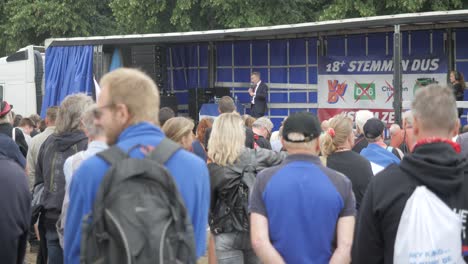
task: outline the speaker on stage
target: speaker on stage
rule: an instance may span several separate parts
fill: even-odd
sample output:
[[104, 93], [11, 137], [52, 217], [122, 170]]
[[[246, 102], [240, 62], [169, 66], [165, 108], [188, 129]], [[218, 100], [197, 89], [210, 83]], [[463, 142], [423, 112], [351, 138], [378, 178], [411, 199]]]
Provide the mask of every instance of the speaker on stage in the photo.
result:
[[177, 97], [174, 95], [161, 95], [160, 98], [160, 108], [167, 107], [171, 108], [177, 116], [178, 110], [178, 106]]

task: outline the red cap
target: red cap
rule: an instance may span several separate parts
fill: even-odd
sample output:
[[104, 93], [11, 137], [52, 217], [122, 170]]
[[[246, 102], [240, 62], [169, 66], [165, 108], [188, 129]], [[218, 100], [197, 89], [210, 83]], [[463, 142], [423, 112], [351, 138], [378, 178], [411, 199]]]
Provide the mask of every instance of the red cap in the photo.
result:
[[0, 117], [3, 117], [11, 111], [12, 107], [8, 102], [4, 101], [2, 101], [0, 107]]

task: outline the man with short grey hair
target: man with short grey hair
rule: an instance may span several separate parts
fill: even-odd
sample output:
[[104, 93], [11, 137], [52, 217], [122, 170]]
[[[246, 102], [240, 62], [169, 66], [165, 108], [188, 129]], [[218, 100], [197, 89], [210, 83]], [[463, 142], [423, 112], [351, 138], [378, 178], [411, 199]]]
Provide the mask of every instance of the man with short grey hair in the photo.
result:
[[81, 116], [93, 103], [92, 98], [84, 94], [74, 94], [66, 97], [60, 105], [56, 122], [56, 132], [47, 138], [40, 148], [36, 168], [36, 179], [35, 184], [44, 183], [44, 188], [41, 201], [43, 208], [39, 221], [39, 225], [41, 240], [41, 249], [46, 245], [49, 264], [63, 264], [63, 252], [60, 246], [56, 225], [60, 215], [65, 191], [65, 180], [63, 168], [66, 159], [77, 152], [84, 150], [87, 146], [88, 140], [81, 127]]
[[[417, 186], [425, 186], [436, 195], [454, 212], [462, 219], [468, 210], [468, 182], [467, 178], [468, 164], [464, 156], [460, 154], [460, 146], [451, 140], [458, 132], [459, 127], [458, 116], [455, 98], [451, 89], [438, 85], [431, 85], [418, 90], [412, 103], [412, 110], [414, 119], [413, 128], [416, 143], [412, 155], [406, 155], [399, 165], [391, 165], [373, 178], [369, 185], [360, 208], [353, 248], [353, 262], [362, 264], [373, 263], [393, 263], [394, 251], [396, 237], [403, 211], [408, 200]], [[467, 256], [468, 240], [467, 231], [463, 227], [459, 238], [453, 239], [463, 239], [459, 254]], [[428, 232], [437, 232], [440, 230], [431, 230]]]
[[282, 134], [282, 142], [289, 155], [280, 165], [263, 170], [257, 175], [254, 187], [251, 192], [249, 207], [251, 223], [250, 229], [252, 245], [257, 255], [263, 263], [351, 263], [350, 255], [355, 219], [356, 207], [355, 200], [350, 180], [345, 176], [322, 165], [318, 156], [320, 152], [319, 139], [321, 132], [320, 123], [314, 114], [307, 112], [293, 113], [284, 123]]
[[88, 146], [86, 150], [79, 152], [67, 158], [64, 164], [65, 188], [65, 193], [60, 220], [57, 224], [57, 229], [59, 233], [60, 241], [63, 248], [63, 232], [65, 225], [69, 201], [69, 189], [74, 173], [79, 167], [83, 161], [89, 158], [99, 152], [106, 150], [108, 146], [106, 142], [106, 137], [102, 127], [95, 123], [94, 112], [96, 109], [96, 105], [93, 105], [83, 114], [81, 123], [84, 132], [88, 138]]
[[261, 148], [272, 149], [269, 141], [273, 127], [274, 126], [270, 119], [266, 117], [259, 117], [253, 124], [252, 129], [254, 134], [255, 148], [259, 147]]
[[355, 143], [352, 149], [354, 151], [358, 153], [360, 153], [368, 144], [368, 142], [365, 137], [363, 128], [366, 122], [370, 119], [374, 117], [373, 113], [368, 110], [360, 110], [356, 112], [355, 117], [356, 130], [357, 134], [357, 138], [355, 139]]

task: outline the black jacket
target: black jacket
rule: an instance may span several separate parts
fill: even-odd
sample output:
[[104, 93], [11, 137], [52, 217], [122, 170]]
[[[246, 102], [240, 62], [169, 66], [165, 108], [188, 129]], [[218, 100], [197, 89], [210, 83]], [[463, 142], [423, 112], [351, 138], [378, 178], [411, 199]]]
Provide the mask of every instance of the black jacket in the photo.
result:
[[[20, 149], [20, 150], [24, 157], [28, 156], [27, 155], [28, 150], [28, 146], [23, 133], [20, 129], [15, 129], [15, 140]], [[12, 138], [13, 128], [13, 126], [9, 123], [3, 123], [5, 124], [0, 124], [0, 133], [4, 134]]]
[[264, 116], [268, 109], [267, 107], [268, 93], [268, 86], [262, 81], [256, 91], [256, 92], [254, 100], [254, 104], [252, 106], [252, 111], [251, 115], [256, 118], [263, 116]]
[[[369, 185], [361, 205], [356, 227], [352, 253], [353, 263], [365, 264], [370, 263], [378, 263], [393, 264], [394, 245], [400, 219], [407, 201], [417, 186], [424, 185], [433, 192], [451, 208], [457, 213], [464, 214], [468, 213], [468, 162], [461, 154], [457, 154], [451, 145], [445, 143], [433, 143], [417, 147], [412, 154], [406, 155], [399, 165], [391, 165], [382, 172], [375, 176]], [[468, 247], [468, 238], [465, 234], [468, 230], [464, 230], [462, 245]], [[466, 216], [463, 221], [463, 227], [466, 227]]]
[[31, 214], [31, 197], [29, 189], [29, 184], [24, 169], [14, 162], [0, 154], [0, 213], [0, 257], [1, 263], [22, 264], [26, 253], [26, 245]]
[[[210, 226], [217, 225], [216, 220], [221, 213], [217, 211], [217, 204], [218, 200], [226, 197], [226, 192], [237, 186], [239, 183], [242, 172], [246, 166], [251, 165], [254, 167], [257, 173], [266, 168], [280, 164], [287, 155], [287, 152], [276, 152], [260, 148], [253, 150], [245, 147], [238, 159], [233, 165], [227, 166], [221, 166], [215, 163], [209, 163], [208, 167], [210, 175], [211, 196], [210, 217]], [[232, 229], [231, 225], [225, 229]], [[233, 224], [232, 222], [226, 221], [229, 223]]]
[[364, 136], [363, 134], [362, 134], [358, 136], [355, 141], [355, 145], [353, 146], [352, 150], [357, 153], [360, 154], [361, 151], [368, 146], [368, 142]]
[[78, 152], [86, 149], [88, 140], [84, 133], [80, 131], [58, 134], [51, 134], [41, 146], [38, 156], [38, 160], [36, 166], [36, 179], [35, 184], [44, 183], [44, 190], [42, 195], [41, 204], [45, 212], [46, 225], [50, 225], [54, 226], [60, 215], [65, 193], [65, 178], [63, 168], [66, 159], [72, 155]]
[[455, 95], [457, 101], [463, 101], [464, 97], [464, 89], [460, 83], [455, 83], [452, 88], [453, 89], [454, 97]]

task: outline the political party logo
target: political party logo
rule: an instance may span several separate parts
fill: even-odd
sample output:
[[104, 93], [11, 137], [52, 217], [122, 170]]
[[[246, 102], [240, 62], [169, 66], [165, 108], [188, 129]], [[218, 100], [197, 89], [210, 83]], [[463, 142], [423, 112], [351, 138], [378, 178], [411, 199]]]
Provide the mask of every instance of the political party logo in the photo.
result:
[[374, 82], [370, 83], [358, 83], [356, 82], [354, 86], [354, 98], [356, 103], [360, 100], [367, 100], [374, 101], [376, 97], [376, 93], [375, 84]]
[[387, 81], [385, 81], [386, 84], [387, 85], [382, 87], [382, 92], [386, 93], [387, 95], [387, 101], [386, 99], [385, 103], [389, 102], [393, 97], [394, 95], [394, 89], [392, 85]]
[[[387, 100], [384, 102], [386, 103], [390, 101], [394, 96], [395, 90], [393, 86], [387, 81], [385, 81], [386, 85], [381, 88], [382, 92], [386, 93], [387, 95]], [[409, 88], [407, 87], [401, 87], [402, 91], [406, 93], [407, 92], [409, 91]], [[404, 82], [404, 80], [402, 83], [403, 86]]]
[[338, 102], [340, 98], [345, 102], [344, 96], [345, 92], [346, 94], [347, 86], [346, 82], [341, 83], [340, 84], [338, 80], [328, 80], [328, 98], [327, 102], [330, 104], [334, 104]]

